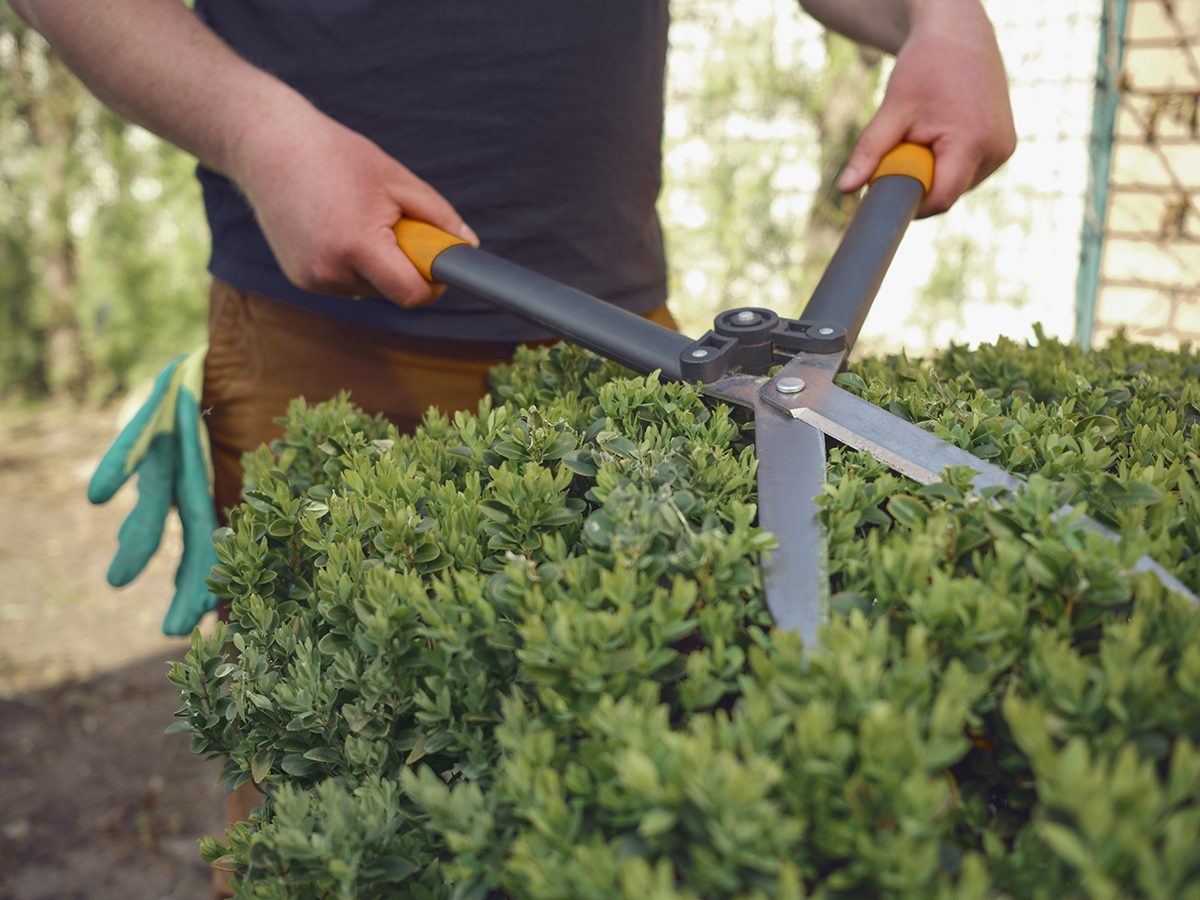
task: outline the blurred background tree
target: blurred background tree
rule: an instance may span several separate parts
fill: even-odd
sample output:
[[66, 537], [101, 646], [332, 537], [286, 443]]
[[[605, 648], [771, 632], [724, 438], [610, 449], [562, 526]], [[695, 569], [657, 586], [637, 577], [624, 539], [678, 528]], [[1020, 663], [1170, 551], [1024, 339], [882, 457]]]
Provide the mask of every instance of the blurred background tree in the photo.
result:
[[798, 315], [833, 251], [857, 202], [836, 190], [836, 179], [876, 101], [881, 79], [880, 55], [821, 29], [788, 4], [762, 4], [758, 16], [747, 15], [747, 7], [714, 0], [691, 0], [673, 4], [671, 73], [665, 146], [665, 189], [660, 207], [666, 229], [671, 270], [671, 297], [684, 330], [698, 333], [708, 328], [715, 312], [736, 305], [768, 305], [786, 315]]
[[139, 128], [126, 124], [95, 101], [46, 48], [45, 42], [5, 4], [0, 6], [0, 195], [0, 370], [0, 398], [66, 396], [78, 401], [113, 398], [160, 365], [168, 356], [202, 341], [206, 278], [204, 272], [207, 236], [190, 159]]

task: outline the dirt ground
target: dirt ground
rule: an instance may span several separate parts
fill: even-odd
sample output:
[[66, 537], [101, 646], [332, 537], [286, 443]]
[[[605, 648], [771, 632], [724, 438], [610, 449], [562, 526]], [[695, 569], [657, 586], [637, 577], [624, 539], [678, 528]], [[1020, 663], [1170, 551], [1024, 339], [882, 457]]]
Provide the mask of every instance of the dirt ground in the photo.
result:
[[178, 530], [172, 527], [154, 561], [136, 582], [120, 591], [108, 587], [104, 575], [115, 548], [117, 529], [135, 499], [131, 483], [106, 507], [92, 507], [85, 498], [86, 485], [96, 461], [117, 432], [122, 410], [45, 409], [34, 412], [0, 409], [0, 819], [0, 899], [209, 898], [209, 872], [197, 854], [197, 838], [221, 832], [221, 790], [216, 783], [216, 766], [190, 754], [187, 735], [165, 734], [179, 699], [165, 676], [168, 662], [186, 652], [186, 640], [162, 637], [160, 623], [170, 598], [179, 545]]

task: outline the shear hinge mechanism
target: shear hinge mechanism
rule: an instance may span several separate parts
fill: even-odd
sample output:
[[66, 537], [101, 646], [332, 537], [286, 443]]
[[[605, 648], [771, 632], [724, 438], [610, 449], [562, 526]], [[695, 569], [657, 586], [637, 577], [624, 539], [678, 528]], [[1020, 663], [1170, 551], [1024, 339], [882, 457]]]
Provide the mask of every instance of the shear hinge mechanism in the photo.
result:
[[735, 371], [751, 375], [765, 375], [779, 356], [790, 356], [800, 352], [827, 354], [843, 351], [846, 345], [845, 329], [834, 324], [782, 318], [769, 309], [748, 307], [724, 311], [715, 318], [713, 328], [689, 346], [680, 356], [681, 375], [685, 381], [707, 383], [715, 381]]

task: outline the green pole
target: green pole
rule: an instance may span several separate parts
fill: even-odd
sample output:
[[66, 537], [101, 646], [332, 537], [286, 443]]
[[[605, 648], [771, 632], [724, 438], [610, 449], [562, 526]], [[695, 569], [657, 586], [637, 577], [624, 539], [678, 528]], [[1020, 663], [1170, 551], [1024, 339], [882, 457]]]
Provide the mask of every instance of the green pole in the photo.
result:
[[1090, 348], [1094, 331], [1105, 225], [1108, 206], [1113, 149], [1113, 137], [1120, 96], [1119, 80], [1124, 59], [1129, 0], [1103, 0], [1097, 59], [1096, 81], [1089, 151], [1089, 172], [1082, 228], [1079, 270], [1077, 274], [1075, 307], [1076, 311], [1075, 340], [1081, 347]]

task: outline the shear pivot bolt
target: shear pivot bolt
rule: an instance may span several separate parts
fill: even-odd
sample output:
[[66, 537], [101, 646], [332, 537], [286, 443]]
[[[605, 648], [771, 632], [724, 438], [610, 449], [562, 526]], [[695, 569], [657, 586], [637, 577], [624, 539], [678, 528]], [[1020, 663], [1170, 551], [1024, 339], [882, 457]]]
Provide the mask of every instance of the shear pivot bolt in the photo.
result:
[[758, 323], [761, 319], [757, 313], [749, 310], [744, 310], [735, 314], [733, 318], [736, 323], [749, 325]]
[[832, 335], [836, 329], [827, 326], [818, 329], [817, 332], [819, 335], [826, 336]]
[[701, 359], [709, 356], [711, 354], [709, 350], [702, 348], [698, 348], [690, 351], [690, 356], [694, 358]]
[[805, 390], [806, 384], [802, 378], [781, 378], [776, 384], [776, 391], [783, 394], [794, 394]]

